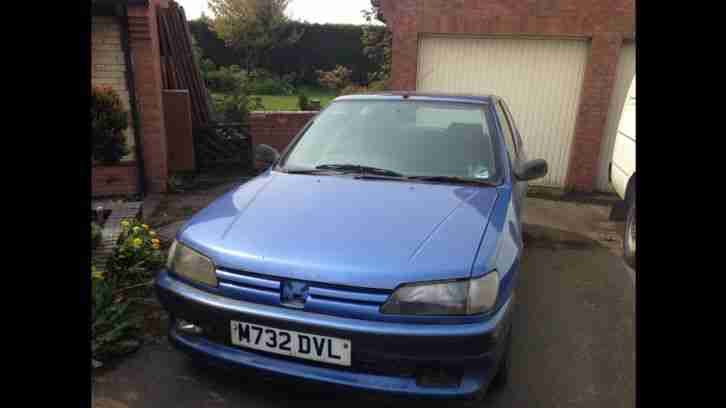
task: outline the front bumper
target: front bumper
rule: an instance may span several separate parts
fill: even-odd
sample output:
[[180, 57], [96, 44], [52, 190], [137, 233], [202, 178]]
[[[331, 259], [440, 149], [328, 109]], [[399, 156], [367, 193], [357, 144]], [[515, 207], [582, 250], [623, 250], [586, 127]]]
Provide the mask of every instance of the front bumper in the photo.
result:
[[[408, 324], [370, 321], [337, 317], [278, 307], [250, 303], [223, 297], [201, 290], [176, 279], [165, 271], [160, 271], [156, 281], [157, 296], [173, 317], [169, 336], [172, 343], [180, 349], [207, 362], [229, 368], [245, 368], [357, 389], [405, 395], [453, 397], [470, 395], [488, 386], [503, 352], [508, 333], [512, 302], [511, 297], [494, 315], [482, 322], [466, 324]], [[284, 329], [349, 339], [354, 344], [351, 367], [338, 367], [254, 351], [249, 351], [230, 345], [229, 321], [235, 319]], [[422, 385], [421, 371], [430, 369], [443, 370], [461, 378], [456, 384], [438, 385]], [[204, 328], [204, 334], [199, 336], [180, 333], [173, 323], [176, 318], [191, 322]]]

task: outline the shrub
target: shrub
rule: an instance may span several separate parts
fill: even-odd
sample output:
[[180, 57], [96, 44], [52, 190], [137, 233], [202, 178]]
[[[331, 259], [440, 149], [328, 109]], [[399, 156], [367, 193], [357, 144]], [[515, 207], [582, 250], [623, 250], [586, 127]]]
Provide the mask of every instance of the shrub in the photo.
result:
[[262, 98], [257, 96], [249, 96], [247, 97], [248, 101], [248, 111], [264, 110], [265, 108], [263, 104], [262, 103]]
[[213, 94], [212, 96], [215, 113], [216, 112], [221, 115], [220, 121], [224, 121], [237, 122], [246, 116], [247, 112], [246, 105], [248, 104], [242, 102], [238, 96], [225, 94]]
[[110, 269], [113, 274], [114, 281], [119, 287], [123, 288], [135, 285], [142, 285], [151, 280], [152, 273], [164, 266], [165, 259], [160, 247], [160, 242], [155, 231], [151, 230], [149, 226], [138, 222], [125, 220], [121, 224], [123, 229], [115, 252], [110, 262]]
[[248, 89], [249, 93], [259, 95], [288, 95], [292, 93], [292, 85], [284, 83], [280, 80], [269, 78], [262, 79], [250, 82]]
[[91, 243], [92, 249], [97, 247], [101, 240], [101, 235], [102, 231], [100, 226], [97, 223], [91, 222]]
[[326, 71], [318, 70], [317, 73], [319, 78], [318, 81], [320, 85], [326, 88], [332, 89], [339, 93], [343, 90], [351, 85], [351, 79], [352, 71], [346, 67], [338, 65], [334, 70]]
[[98, 367], [102, 365], [101, 360], [119, 355], [137, 348], [139, 344], [136, 338], [138, 334], [140, 319], [133, 315], [130, 310], [128, 301], [123, 301], [114, 295], [116, 286], [110, 281], [92, 265], [91, 270], [92, 292], [92, 325], [91, 329], [92, 339], [92, 367]]
[[92, 300], [93, 302], [96, 298], [96, 287], [99, 282], [103, 281], [104, 277], [104, 274], [96, 269], [95, 265], [91, 265], [91, 270], [92, 292]]
[[92, 91], [92, 96], [90, 114], [92, 129], [91, 141], [93, 159], [106, 164], [114, 164], [119, 162], [123, 156], [129, 155], [130, 151], [126, 145], [124, 132], [128, 126], [128, 115], [123, 109], [122, 101], [119, 96], [111, 87], [103, 86], [93, 86]]
[[269, 72], [261, 69], [249, 72], [242, 70], [236, 65], [232, 65], [227, 67], [220, 67], [216, 69], [209, 70], [205, 76], [208, 88], [213, 92], [217, 93], [236, 94], [243, 93], [247, 94], [270, 95], [291, 95], [294, 91], [293, 83], [295, 79], [295, 74], [285, 75], [280, 77]]
[[350, 85], [340, 91], [340, 94], [343, 95], [357, 94], [369, 92], [371, 90], [370, 89], [364, 86], [354, 85]]
[[286, 75], [280, 77], [269, 72], [269, 71], [259, 69], [251, 72], [247, 75], [245, 90], [248, 94], [265, 95], [289, 95], [293, 94], [294, 90], [293, 82], [295, 77], [294, 74]]
[[98, 282], [95, 286], [95, 299], [92, 309], [92, 365], [96, 367], [101, 366], [103, 360], [124, 354], [134, 350], [140, 345], [137, 339], [140, 327], [140, 318], [131, 313], [128, 302], [114, 302], [113, 286], [106, 282]]
[[309, 108], [309, 100], [307, 96], [303, 93], [299, 93], [298, 96], [298, 105], [300, 110], [303, 111], [307, 111]]
[[206, 80], [208, 88], [213, 92], [232, 93], [237, 92], [244, 87], [247, 81], [247, 76], [246, 72], [242, 71], [239, 66], [235, 65], [225, 67], [223, 66], [216, 69], [209, 70], [206, 74]]
[[368, 84], [368, 90], [372, 92], [380, 92], [384, 91], [388, 89], [388, 85], [387, 81], [383, 80], [378, 80], [380, 81], [373, 81]]
[[212, 94], [213, 100], [214, 110], [222, 116], [221, 121], [242, 123], [246, 123], [250, 111], [264, 109], [261, 102], [261, 98], [257, 97], [249, 96], [241, 92], [237, 92], [230, 94]]
[[373, 81], [368, 84], [368, 86], [364, 86], [352, 84], [340, 91], [341, 96], [342, 95], [357, 94], [373, 92], [384, 92], [387, 88], [387, 81], [379, 80], [381, 81]]
[[248, 90], [251, 94], [260, 95], [290, 95], [290, 88], [284, 84], [271, 78], [266, 78], [255, 81], [252, 81], [249, 86]]

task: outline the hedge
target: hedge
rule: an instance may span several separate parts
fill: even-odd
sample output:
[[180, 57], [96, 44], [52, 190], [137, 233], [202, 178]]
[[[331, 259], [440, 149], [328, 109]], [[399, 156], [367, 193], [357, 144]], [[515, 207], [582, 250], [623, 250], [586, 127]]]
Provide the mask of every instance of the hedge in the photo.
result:
[[[340, 65], [348, 67], [353, 70], [352, 80], [357, 83], [367, 83], [369, 74], [375, 71], [379, 68], [364, 55], [361, 40], [363, 26], [351, 25], [327, 24], [315, 24], [299, 22], [291, 22], [305, 31], [298, 44], [273, 50], [269, 59], [269, 65], [260, 67], [281, 75], [295, 72], [304, 83], [317, 84], [316, 70], [331, 70]], [[225, 46], [224, 41], [220, 40], [209, 28], [205, 21], [197, 19], [190, 22], [190, 29], [204, 53], [205, 57], [210, 59], [217, 65], [225, 66], [234, 64], [242, 65], [240, 56], [232, 49]]]

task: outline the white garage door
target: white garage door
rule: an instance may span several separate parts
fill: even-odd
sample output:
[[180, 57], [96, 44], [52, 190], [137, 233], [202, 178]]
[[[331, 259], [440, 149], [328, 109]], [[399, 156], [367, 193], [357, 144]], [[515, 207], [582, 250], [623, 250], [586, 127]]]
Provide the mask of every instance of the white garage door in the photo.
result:
[[529, 158], [543, 158], [549, 162], [549, 175], [544, 179], [538, 180], [537, 184], [563, 186], [566, 178], [571, 144], [573, 137], [582, 84], [589, 51], [589, 42], [582, 40], [567, 39], [481, 38], [441, 37], [430, 36], [420, 39], [419, 52], [417, 90], [423, 92], [444, 92], [474, 94], [494, 94], [502, 97], [508, 103], [522, 136]]
[[635, 75], [635, 46], [633, 42], [628, 42], [623, 44], [620, 53], [617, 69], [615, 83], [611, 96], [608, 114], [600, 152], [599, 169], [596, 188], [601, 191], [611, 191], [609, 180], [609, 163], [611, 162], [616, 135], [627, 93], [631, 83]]

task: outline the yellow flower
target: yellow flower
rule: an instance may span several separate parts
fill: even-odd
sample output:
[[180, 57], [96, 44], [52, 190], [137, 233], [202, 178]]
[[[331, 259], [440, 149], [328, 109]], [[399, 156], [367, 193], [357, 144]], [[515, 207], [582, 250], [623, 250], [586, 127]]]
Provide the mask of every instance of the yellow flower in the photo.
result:
[[122, 223], [120, 223], [122, 227], [127, 228], [131, 225], [130, 224], [128, 221], [124, 220], [122, 221], [120, 222]]
[[103, 272], [99, 271], [98, 271], [94, 268], [96, 267], [92, 268], [92, 278], [95, 279], [103, 279]]
[[142, 227], [146, 230], [148, 231], [150, 227], [148, 227], [150, 226], [146, 224], [142, 224]]
[[157, 235], [157, 233], [156, 232], [152, 230], [152, 231], [149, 232], [149, 235], [153, 237]]
[[136, 226], [132, 228], [132, 229], [134, 233], [138, 233], [140, 231], [140, 227]]
[[138, 238], [136, 238], [132, 241], [132, 245], [137, 248], [141, 246], [143, 242], [142, 239]]
[[158, 239], [152, 239], [151, 242], [156, 245], [159, 245], [160, 244], [160, 240]]
[[160, 245], [158, 244], [153, 244], [152, 247], [157, 250], [160, 249]]

